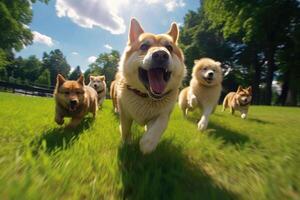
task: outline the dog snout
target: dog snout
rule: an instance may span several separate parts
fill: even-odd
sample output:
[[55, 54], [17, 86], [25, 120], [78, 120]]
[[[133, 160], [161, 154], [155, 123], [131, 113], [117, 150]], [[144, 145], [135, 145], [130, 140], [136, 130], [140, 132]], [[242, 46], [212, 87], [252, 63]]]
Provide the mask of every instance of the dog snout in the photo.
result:
[[161, 50], [154, 52], [152, 55], [152, 61], [156, 63], [157, 64], [166, 64], [168, 62], [169, 58], [169, 56], [167, 52], [162, 50]]
[[73, 106], [77, 105], [78, 101], [77, 103], [77, 100], [70, 100], [70, 105]]
[[208, 75], [209, 78], [212, 78], [214, 74], [213, 72], [209, 72]]
[[95, 89], [97, 86], [97, 84], [94, 84]]

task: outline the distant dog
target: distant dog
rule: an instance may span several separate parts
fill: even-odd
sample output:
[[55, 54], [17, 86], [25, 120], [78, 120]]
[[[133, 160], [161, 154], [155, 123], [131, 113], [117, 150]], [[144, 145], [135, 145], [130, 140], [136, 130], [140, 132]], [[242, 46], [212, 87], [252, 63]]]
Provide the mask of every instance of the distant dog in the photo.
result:
[[183, 89], [180, 93], [178, 103], [179, 101], [179, 106], [182, 110], [185, 117], [188, 113], [188, 111], [191, 111], [199, 107], [202, 111], [202, 116], [198, 124], [198, 129], [202, 131], [206, 129], [208, 124], [210, 114], [212, 114], [214, 110], [218, 103], [219, 98], [221, 93], [222, 87], [221, 83], [223, 78], [221, 66], [221, 63], [213, 60], [209, 58], [204, 58], [195, 61], [195, 66], [193, 67], [192, 78], [190, 82], [190, 86]]
[[247, 116], [247, 115], [252, 98], [252, 88], [251, 86], [245, 89], [244, 89], [240, 86], [239, 85], [237, 92], [232, 92], [228, 93], [224, 99], [223, 104], [223, 110], [221, 111], [225, 111], [225, 109], [229, 107], [231, 114], [234, 114], [235, 110], [239, 110], [241, 113], [241, 118], [245, 119]]
[[172, 111], [178, 95], [178, 89], [185, 74], [184, 56], [181, 50], [177, 45], [179, 30], [177, 25], [173, 23], [170, 29], [167, 33], [158, 35], [147, 33], [146, 34], [136, 19], [132, 19], [129, 31], [129, 40], [122, 57], [118, 71], [119, 73], [115, 82], [117, 101], [117, 106], [120, 116], [120, 130], [123, 141], [131, 142], [131, 135], [130, 130], [134, 120], [141, 125], [146, 125], [146, 131], [140, 141], [140, 150], [145, 154], [152, 152], [156, 148], [161, 136], [167, 127], [170, 114]]
[[57, 81], [54, 93], [55, 102], [56, 104], [56, 109], [55, 120], [57, 124], [62, 125], [64, 122], [64, 117], [70, 117], [72, 118], [70, 123], [67, 127], [71, 128], [75, 128], [82, 120], [87, 113], [90, 112], [92, 113], [94, 118], [95, 118], [98, 107], [97, 99], [97, 95], [96, 91], [92, 88], [84, 85], [84, 80], [82, 75], [75, 81], [66, 80], [62, 75], [58, 74], [57, 77]]
[[90, 76], [90, 81], [88, 85], [89, 86], [95, 89], [98, 95], [98, 106], [102, 106], [103, 103], [106, 97], [106, 89], [105, 76]]

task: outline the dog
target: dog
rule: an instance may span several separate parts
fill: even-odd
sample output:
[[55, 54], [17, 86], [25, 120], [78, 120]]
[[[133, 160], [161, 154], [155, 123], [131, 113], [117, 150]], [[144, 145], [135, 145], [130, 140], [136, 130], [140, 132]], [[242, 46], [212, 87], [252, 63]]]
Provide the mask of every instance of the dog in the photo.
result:
[[95, 118], [98, 107], [97, 99], [97, 95], [96, 91], [92, 88], [84, 85], [84, 79], [82, 75], [75, 81], [67, 80], [61, 75], [59, 73], [57, 76], [57, 81], [54, 93], [55, 102], [56, 106], [55, 111], [55, 122], [59, 125], [63, 125], [65, 117], [70, 117], [72, 118], [70, 122], [67, 126], [67, 128], [74, 128], [78, 126], [84, 117], [89, 112], [93, 113], [93, 118]]
[[129, 32], [128, 43], [122, 56], [118, 70], [118, 75], [115, 81], [117, 104], [117, 108], [119, 112], [120, 120], [120, 129], [122, 140], [130, 143], [131, 139], [131, 134], [130, 130], [133, 122], [134, 121], [141, 125], [145, 125], [145, 133], [139, 142], [140, 149], [143, 154], [148, 154], [155, 150], [161, 136], [167, 127], [170, 115], [174, 107], [178, 95], [178, 91], [186, 71], [184, 63], [184, 57], [182, 51], [177, 44], [179, 34], [179, 30], [176, 23], [172, 23], [170, 30], [167, 33], [158, 35], [150, 33], [145, 33], [139, 22], [135, 19], [131, 19]]
[[95, 89], [98, 95], [98, 106], [102, 106], [103, 103], [106, 97], [106, 89], [105, 76], [92, 76], [91, 74], [90, 79], [90, 81], [88, 85], [89, 86]]
[[244, 89], [240, 86], [239, 86], [236, 92], [232, 92], [228, 93], [224, 99], [223, 103], [223, 107], [222, 111], [226, 111], [224, 110], [229, 107], [231, 114], [234, 114], [235, 110], [239, 110], [241, 113], [241, 118], [244, 119], [247, 117], [248, 112], [249, 108], [252, 98], [252, 88], [251, 86], [247, 88]]
[[220, 97], [222, 87], [223, 73], [222, 75], [221, 63], [209, 58], [203, 58], [199, 60], [195, 60], [195, 64], [193, 68], [192, 77], [191, 81], [189, 86], [185, 88], [180, 92], [178, 100], [179, 106], [183, 112], [183, 114], [186, 118], [188, 111], [192, 111], [196, 108], [200, 108], [202, 111], [202, 115], [200, 120], [198, 123], [198, 130], [202, 131], [206, 129], [209, 121], [209, 117], [214, 111]]
[[110, 87], [110, 96], [112, 100], [114, 111], [117, 115], [118, 111], [117, 98], [117, 80], [119, 79], [120, 73], [116, 73], [115, 78], [116, 79], [112, 81]]

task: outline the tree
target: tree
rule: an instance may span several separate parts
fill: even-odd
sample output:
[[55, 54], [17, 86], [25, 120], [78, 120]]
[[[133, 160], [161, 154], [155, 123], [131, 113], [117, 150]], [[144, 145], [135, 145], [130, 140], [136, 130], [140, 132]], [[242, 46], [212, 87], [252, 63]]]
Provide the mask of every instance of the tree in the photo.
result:
[[101, 53], [98, 57], [95, 62], [89, 65], [89, 69], [86, 71], [85, 76], [86, 77], [87, 77], [91, 74], [92, 75], [105, 75], [106, 79], [107, 86], [109, 87], [113, 79], [114, 81], [116, 70], [117, 72], [117, 68], [120, 58], [120, 54], [118, 51], [114, 50], [113, 50], [109, 53]]
[[69, 76], [69, 79], [72, 80], [77, 80], [82, 73], [82, 70], [81, 72], [80, 66], [77, 66], [71, 73]]
[[71, 67], [70, 66], [67, 62], [65, 57], [62, 52], [58, 49], [55, 49], [48, 54], [45, 52], [44, 51], [43, 58], [43, 64], [44, 68], [49, 70], [50, 74], [50, 77], [51, 85], [54, 86], [56, 82], [56, 78], [57, 74], [60, 74], [64, 76], [64, 77], [68, 77], [69, 72]]
[[50, 73], [48, 69], [45, 69], [38, 78], [35, 82], [36, 84], [45, 86], [49, 87], [51, 83], [50, 78]]
[[[32, 14], [31, 3], [35, 3], [37, 0], [30, 0], [26, 1], [22, 0], [1, 0], [0, 3], [0, 62], [0, 66], [7, 65], [9, 60], [10, 54], [13, 53], [13, 50], [20, 51], [23, 47], [32, 43], [33, 36], [30, 30], [27, 25], [32, 21]], [[47, 4], [48, 0], [39, 0]]]

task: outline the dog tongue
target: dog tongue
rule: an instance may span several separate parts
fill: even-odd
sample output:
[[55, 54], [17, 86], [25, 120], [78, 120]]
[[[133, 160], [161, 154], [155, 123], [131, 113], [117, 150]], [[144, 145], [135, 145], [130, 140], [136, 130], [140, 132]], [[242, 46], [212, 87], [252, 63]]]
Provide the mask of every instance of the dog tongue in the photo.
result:
[[156, 93], [159, 94], [163, 93], [164, 90], [166, 86], [166, 83], [163, 76], [164, 74], [163, 69], [159, 68], [155, 68], [157, 69], [152, 69], [148, 70], [148, 78], [151, 90]]

